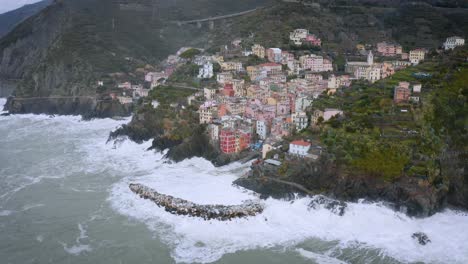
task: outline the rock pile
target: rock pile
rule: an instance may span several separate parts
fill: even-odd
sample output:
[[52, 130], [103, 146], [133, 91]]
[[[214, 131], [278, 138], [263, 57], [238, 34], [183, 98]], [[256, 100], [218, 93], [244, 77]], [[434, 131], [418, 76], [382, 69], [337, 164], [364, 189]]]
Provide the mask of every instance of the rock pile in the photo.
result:
[[214, 219], [221, 220], [230, 220], [234, 218], [239, 218], [251, 216], [254, 216], [263, 212], [263, 205], [250, 200], [245, 202], [240, 205], [233, 205], [229, 206], [221, 205], [199, 205], [183, 199], [177, 198], [167, 195], [161, 194], [150, 188], [140, 184], [130, 184], [129, 187], [133, 192], [137, 194], [142, 198], [151, 200], [159, 206], [164, 207], [167, 212], [179, 215], [187, 215], [202, 218], [206, 220]]
[[412, 238], [418, 241], [419, 244], [424, 245], [425, 245], [431, 242], [431, 241], [427, 235], [424, 233], [422, 232], [412, 233]]

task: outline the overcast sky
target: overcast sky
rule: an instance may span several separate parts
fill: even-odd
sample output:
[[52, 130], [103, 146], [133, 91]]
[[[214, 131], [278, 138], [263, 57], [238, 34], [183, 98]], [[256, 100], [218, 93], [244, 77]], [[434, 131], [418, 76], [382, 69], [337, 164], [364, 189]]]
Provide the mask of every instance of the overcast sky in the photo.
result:
[[23, 6], [24, 5], [41, 1], [39, 0], [0, 0], [0, 14], [12, 10], [16, 9]]

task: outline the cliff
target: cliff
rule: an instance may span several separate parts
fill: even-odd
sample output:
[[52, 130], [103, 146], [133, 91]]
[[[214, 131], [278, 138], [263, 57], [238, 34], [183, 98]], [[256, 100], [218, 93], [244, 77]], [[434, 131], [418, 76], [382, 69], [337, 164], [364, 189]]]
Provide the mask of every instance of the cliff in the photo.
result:
[[[253, 165], [249, 177], [237, 179], [234, 183], [245, 188], [258, 192], [264, 198], [270, 197], [279, 198], [293, 198], [296, 193], [304, 195], [312, 194], [323, 194], [338, 199], [348, 201], [356, 201], [360, 199], [366, 199], [370, 201], [384, 201], [390, 206], [411, 216], [427, 217], [441, 210], [447, 206], [448, 194], [448, 188], [442, 185], [434, 186], [425, 179], [410, 177], [402, 177], [392, 183], [364, 174], [350, 174], [337, 167], [335, 163], [328, 161], [325, 156], [317, 162], [307, 161], [287, 161], [283, 166], [295, 167], [284, 175], [279, 168], [266, 164]], [[308, 193], [302, 189], [286, 183], [295, 183], [312, 192]]]

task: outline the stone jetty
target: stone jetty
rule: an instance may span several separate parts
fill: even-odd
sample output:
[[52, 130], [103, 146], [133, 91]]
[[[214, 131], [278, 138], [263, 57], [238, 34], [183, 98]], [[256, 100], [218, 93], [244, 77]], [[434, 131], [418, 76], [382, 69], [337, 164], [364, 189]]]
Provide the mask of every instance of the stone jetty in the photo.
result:
[[202, 218], [206, 220], [214, 219], [223, 221], [232, 219], [253, 216], [262, 213], [264, 208], [262, 204], [256, 202], [251, 200], [246, 201], [239, 205], [231, 205], [227, 206], [223, 205], [202, 205], [168, 195], [161, 194], [154, 190], [146, 186], [139, 184], [130, 184], [129, 187], [134, 193], [138, 194], [141, 198], [148, 199], [152, 201], [159, 206], [164, 207], [167, 212], [179, 215], [187, 215]]

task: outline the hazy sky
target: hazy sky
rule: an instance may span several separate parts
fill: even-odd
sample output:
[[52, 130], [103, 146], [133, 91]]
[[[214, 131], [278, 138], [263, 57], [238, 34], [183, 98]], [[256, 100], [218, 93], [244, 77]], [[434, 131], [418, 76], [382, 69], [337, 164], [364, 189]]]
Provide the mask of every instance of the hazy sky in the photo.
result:
[[33, 3], [41, 1], [39, 0], [0, 0], [0, 14], [12, 10], [16, 9], [23, 6], [23, 5]]

